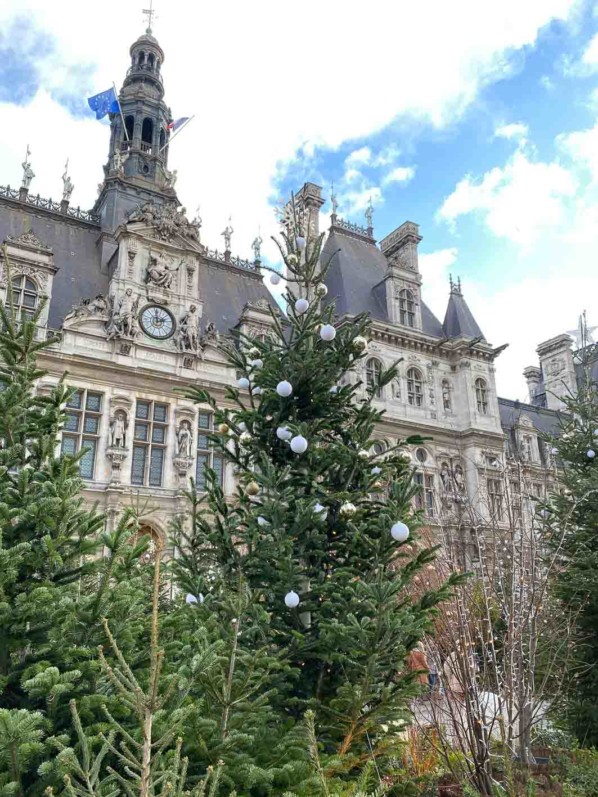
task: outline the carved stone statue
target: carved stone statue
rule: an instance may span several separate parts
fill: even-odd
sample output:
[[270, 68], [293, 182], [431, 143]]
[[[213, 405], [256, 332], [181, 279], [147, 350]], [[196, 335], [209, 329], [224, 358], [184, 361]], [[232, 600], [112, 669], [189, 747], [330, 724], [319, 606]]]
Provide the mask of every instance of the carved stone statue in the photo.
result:
[[84, 298], [79, 305], [75, 306], [69, 316], [72, 317], [78, 317], [94, 315], [106, 315], [108, 311], [108, 302], [104, 296], [99, 294], [94, 298]]
[[332, 214], [337, 216], [338, 204], [337, 198], [334, 192], [334, 184], [332, 184], [331, 189], [331, 198], [330, 196], [331, 204]]
[[165, 188], [170, 189], [174, 189], [178, 176], [178, 171], [175, 169], [171, 171], [165, 170], [166, 177]]
[[453, 481], [452, 477], [448, 463], [444, 462], [441, 464], [440, 477], [442, 483], [443, 491], [447, 493], [453, 492]]
[[150, 251], [149, 264], [146, 274], [146, 283], [159, 287], [170, 289], [175, 275], [180, 267], [182, 260], [176, 267], [170, 268], [165, 260], [161, 255], [153, 256]]
[[190, 222], [186, 217], [186, 208], [178, 210], [176, 202], [172, 201], [159, 205], [149, 201], [138, 206], [129, 213], [128, 222], [143, 222], [153, 228], [153, 236], [159, 240], [170, 242], [178, 235], [197, 241], [199, 233], [199, 228], [196, 222]]
[[442, 395], [443, 407], [446, 411], [451, 408], [450, 387], [447, 381], [442, 381]]
[[63, 186], [63, 193], [62, 197], [63, 201], [69, 201], [73, 191], [74, 185], [68, 173], [68, 159], [67, 159], [64, 172], [62, 176]]
[[181, 320], [179, 330], [179, 346], [182, 351], [189, 351], [196, 352], [200, 349], [199, 328], [199, 316], [196, 305], [191, 305], [188, 311]]
[[22, 188], [29, 189], [32, 180], [35, 176], [33, 171], [29, 162], [29, 157], [31, 153], [28, 145], [26, 151], [26, 156], [25, 160], [22, 164], [23, 171], [22, 184]]
[[124, 410], [120, 410], [115, 413], [110, 425], [110, 443], [111, 447], [126, 448], [126, 437], [127, 417]]
[[117, 172], [117, 174], [122, 174], [124, 170], [124, 165], [125, 159], [122, 154], [120, 150], [117, 149], [114, 153], [112, 160], [111, 167], [113, 171]]
[[206, 325], [203, 338], [206, 343], [217, 344], [219, 343], [220, 336], [215, 324], [211, 320]]
[[108, 339], [119, 337], [135, 337], [138, 333], [137, 315], [139, 303], [139, 296], [134, 298], [132, 288], [127, 288], [120, 300], [117, 309], [112, 299], [111, 304], [111, 315], [108, 324]]
[[259, 234], [252, 243], [252, 247], [254, 255], [254, 259], [256, 262], [261, 260], [261, 247], [263, 240]]
[[192, 454], [192, 436], [191, 425], [188, 420], [182, 420], [179, 427], [177, 435], [177, 453], [179, 457], [191, 458]]
[[454, 473], [454, 480], [456, 488], [459, 493], [465, 493], [466, 487], [463, 470], [460, 464], [455, 466]]
[[231, 224], [231, 219], [229, 216], [229, 222], [225, 228], [225, 230], [220, 234], [224, 237], [225, 245], [225, 251], [230, 251], [231, 247], [231, 243], [232, 235], [234, 231]]

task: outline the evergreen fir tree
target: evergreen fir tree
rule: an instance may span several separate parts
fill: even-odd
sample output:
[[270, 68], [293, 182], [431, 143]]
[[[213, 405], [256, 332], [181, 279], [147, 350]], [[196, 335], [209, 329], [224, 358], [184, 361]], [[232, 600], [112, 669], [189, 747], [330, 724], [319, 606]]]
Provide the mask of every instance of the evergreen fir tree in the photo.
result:
[[299, 722], [308, 708], [315, 711], [329, 774], [358, 772], [373, 757], [383, 769], [384, 755], [394, 749], [397, 731], [410, 719], [410, 702], [418, 691], [413, 673], [408, 672], [406, 656], [430, 627], [435, 608], [459, 577], [414, 599], [409, 592], [415, 574], [434, 559], [435, 548], [413, 547], [419, 518], [411, 511], [415, 488], [403, 447], [421, 441], [414, 436], [378, 456], [372, 452], [374, 433], [384, 414], [373, 406], [375, 391], [396, 378], [396, 366], [380, 374], [379, 383], [366, 389], [354, 379], [356, 368], [367, 353], [368, 318], [361, 316], [335, 325], [332, 306], [322, 307], [328, 265], [319, 263], [323, 236], [306, 240], [301, 217], [292, 209], [281, 251], [289, 277], [287, 320], [272, 312], [273, 334], [263, 341], [240, 338], [227, 354], [239, 377], [238, 386], [227, 391], [227, 408], [218, 407], [209, 393], [193, 387], [187, 395], [213, 408], [218, 425], [214, 443], [234, 467], [239, 486], [233, 503], [228, 503], [213, 474], [209, 472], [204, 508], [193, 495], [190, 523], [179, 526], [173, 538], [178, 550], [172, 573], [179, 586], [217, 613], [223, 610], [221, 597], [233, 582], [245, 584], [256, 611], [247, 632], [254, 644], [275, 650], [287, 667], [272, 678], [274, 708], [283, 723]]
[[559, 489], [541, 510], [550, 543], [550, 556], [558, 558], [559, 571], [554, 590], [564, 608], [575, 620], [574, 663], [571, 668], [565, 695], [565, 711], [571, 728], [582, 745], [598, 746], [598, 593], [598, 446], [598, 407], [596, 387], [591, 368], [596, 356], [596, 345], [589, 345], [585, 339], [578, 355], [583, 359], [579, 364], [580, 381], [576, 394], [564, 397], [567, 412], [562, 416], [560, 434], [550, 442], [552, 453], [560, 465]]

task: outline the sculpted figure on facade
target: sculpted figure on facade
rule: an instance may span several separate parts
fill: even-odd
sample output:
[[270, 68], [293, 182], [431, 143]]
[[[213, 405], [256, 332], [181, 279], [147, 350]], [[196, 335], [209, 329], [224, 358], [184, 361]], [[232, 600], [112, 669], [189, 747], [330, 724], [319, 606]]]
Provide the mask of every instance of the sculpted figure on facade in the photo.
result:
[[463, 470], [461, 465], [457, 464], [454, 469], [454, 474], [453, 474], [455, 485], [457, 490], [460, 494], [464, 494], [466, 491], [466, 487], [464, 475]]
[[23, 171], [22, 184], [22, 188], [29, 189], [31, 183], [35, 175], [32, 169], [29, 161], [29, 157], [31, 153], [28, 145], [27, 147], [25, 160], [22, 164]]
[[206, 326], [204, 332], [203, 338], [204, 342], [214, 345], [216, 345], [219, 343], [220, 337], [219, 333], [213, 321], [209, 321]]
[[158, 205], [150, 201], [142, 204], [129, 213], [128, 222], [142, 222], [153, 228], [153, 237], [166, 242], [171, 242], [177, 234], [183, 237], [198, 241], [198, 227], [186, 218], [186, 208], [177, 209], [177, 203], [173, 201], [165, 204]]
[[178, 176], [178, 171], [175, 169], [171, 171], [166, 170], [166, 175], [165, 188], [169, 189], [174, 190]]
[[451, 472], [450, 468], [447, 462], [443, 462], [441, 466], [440, 477], [444, 493], [450, 493], [454, 492], [453, 478]]
[[187, 313], [182, 317], [179, 328], [178, 344], [181, 351], [190, 351], [196, 353], [201, 349], [200, 340], [199, 317], [196, 305], [191, 305]]
[[254, 261], [261, 261], [261, 247], [263, 240], [259, 234], [252, 243], [252, 247], [254, 256]]
[[110, 424], [110, 447], [125, 448], [126, 446], [126, 439], [127, 417], [124, 410], [118, 410], [115, 414]]
[[68, 159], [65, 165], [65, 170], [62, 176], [63, 186], [63, 192], [62, 199], [65, 201], [69, 201], [71, 196], [74, 189], [74, 185], [71, 178], [68, 174]]
[[146, 274], [146, 283], [158, 287], [169, 289], [172, 287], [173, 280], [181, 265], [181, 260], [177, 266], [170, 268], [162, 255], [152, 255], [150, 250], [149, 263]]
[[177, 453], [179, 457], [191, 458], [192, 454], [192, 436], [191, 425], [188, 420], [182, 420], [177, 433]]
[[230, 252], [231, 247], [231, 243], [232, 235], [234, 231], [231, 224], [231, 220], [229, 217], [229, 222], [225, 228], [225, 230], [220, 234], [224, 237], [225, 245], [225, 250]]
[[124, 294], [116, 307], [112, 299], [110, 317], [107, 328], [109, 340], [118, 337], [134, 337], [138, 334], [139, 330], [137, 322], [137, 315], [139, 304], [139, 296], [134, 297], [132, 288], [127, 288]]
[[109, 306], [108, 301], [102, 294], [98, 294], [96, 297], [83, 299], [79, 305], [74, 307], [67, 317], [68, 318], [78, 318], [99, 315], [104, 317], [107, 315]]

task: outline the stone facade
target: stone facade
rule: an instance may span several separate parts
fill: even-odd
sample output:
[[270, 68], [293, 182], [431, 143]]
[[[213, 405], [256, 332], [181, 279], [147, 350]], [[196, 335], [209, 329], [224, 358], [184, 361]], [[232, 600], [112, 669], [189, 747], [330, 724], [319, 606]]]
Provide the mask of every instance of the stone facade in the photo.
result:
[[[186, 509], [182, 493], [192, 475], [201, 488], [206, 463], [218, 472], [226, 492], [233, 493], [234, 476], [211, 449], [206, 435], [212, 424], [209, 407], [198, 407], [180, 394], [191, 383], [208, 389], [224, 406], [226, 388], [236, 382], [236, 373], [226, 364], [221, 345], [241, 332], [251, 337], [266, 334], [274, 303], [263, 282], [258, 264], [209, 249], [201, 242], [201, 220], [189, 220], [174, 191], [176, 175], [168, 171], [169, 110], [165, 104], [160, 68], [165, 56], [154, 37], [146, 33], [131, 46], [131, 65], [120, 95], [123, 116], [112, 114], [109, 154], [97, 202], [90, 213], [71, 208], [66, 199], [57, 207], [22, 189], [0, 188], [0, 238], [5, 244], [11, 271], [0, 276], [0, 300], [7, 301], [9, 282], [16, 305], [33, 310], [44, 294], [49, 300], [40, 318], [40, 335], [56, 329], [61, 339], [42, 355], [40, 365], [49, 372], [39, 390], [47, 390], [68, 370], [68, 382], [78, 390], [68, 412], [62, 443], [64, 451], [89, 450], [81, 462], [88, 500], [98, 503], [113, 524], [124, 506], [133, 503], [144, 510], [147, 529], [164, 536], [173, 517]], [[555, 412], [498, 398], [495, 390], [495, 361], [500, 352], [487, 342], [463, 298], [460, 284], [451, 284], [447, 314], [442, 324], [424, 304], [418, 263], [419, 227], [406, 221], [376, 245], [370, 219], [365, 229], [334, 216], [322, 257], [334, 256], [328, 279], [329, 296], [346, 319], [361, 311], [371, 312], [373, 329], [367, 357], [353, 378], [370, 385], [379, 369], [399, 361], [399, 379], [382, 390], [374, 403], [387, 411], [377, 433], [377, 450], [415, 433], [430, 439], [410, 453], [422, 490], [418, 502], [431, 524], [453, 527], [463, 538], [463, 552], [468, 553], [467, 530], [481, 524], [507, 527], [512, 521], [510, 508], [537, 499], [554, 477], [554, 467], [537, 436], [555, 428]], [[307, 182], [295, 197], [311, 234], [318, 234], [321, 188]], [[556, 338], [550, 350], [553, 360], [568, 362]]]

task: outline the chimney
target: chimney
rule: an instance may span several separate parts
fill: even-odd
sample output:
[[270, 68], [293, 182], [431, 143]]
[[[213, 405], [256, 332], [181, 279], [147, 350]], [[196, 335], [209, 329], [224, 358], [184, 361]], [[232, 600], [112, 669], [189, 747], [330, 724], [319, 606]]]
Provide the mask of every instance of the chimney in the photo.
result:
[[549, 409], [560, 410], [566, 408], [562, 398], [577, 393], [577, 383], [572, 348], [571, 349], [572, 339], [568, 334], [562, 334], [558, 336], [540, 344], [537, 349], [546, 393], [546, 404]]
[[536, 395], [537, 395], [542, 379], [542, 373], [540, 368], [536, 366], [529, 366], [524, 369], [523, 375], [527, 383], [529, 399], [529, 403], [534, 404]]

